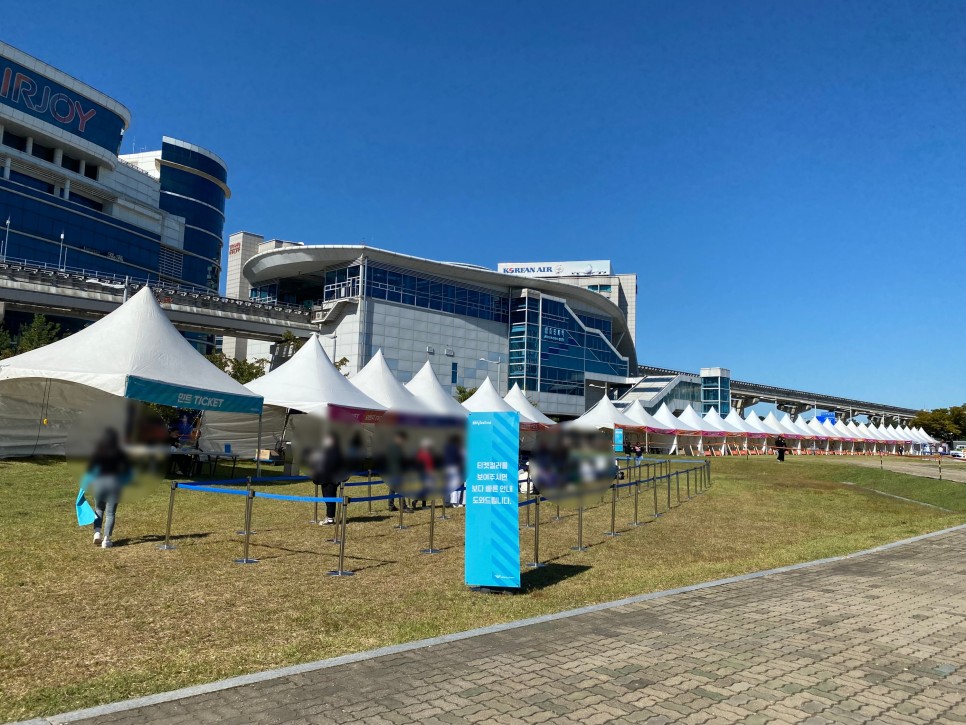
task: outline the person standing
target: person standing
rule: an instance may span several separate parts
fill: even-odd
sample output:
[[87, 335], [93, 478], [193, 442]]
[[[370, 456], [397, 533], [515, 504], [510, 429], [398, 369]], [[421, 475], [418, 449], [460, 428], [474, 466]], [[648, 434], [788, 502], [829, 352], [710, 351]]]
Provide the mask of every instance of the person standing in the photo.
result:
[[447, 441], [443, 450], [443, 467], [446, 485], [446, 489], [449, 494], [449, 506], [462, 507], [464, 502], [464, 484], [465, 480], [462, 441], [459, 435], [453, 435]]
[[[312, 462], [312, 481], [321, 486], [322, 496], [326, 498], [335, 498], [338, 494], [338, 489], [345, 477], [345, 460], [337, 437], [331, 433], [325, 436], [322, 448], [315, 455]], [[326, 517], [318, 524], [323, 525], [331, 525], [335, 523], [336, 502], [325, 501]]]
[[95, 501], [94, 509], [95, 513], [93, 542], [104, 548], [113, 547], [112, 536], [121, 488], [129, 480], [131, 472], [130, 460], [121, 447], [117, 431], [109, 427], [98, 443], [88, 467], [87, 471], [92, 477], [91, 487]]
[[775, 446], [777, 453], [777, 460], [780, 464], [784, 462], [787, 445], [785, 438], [780, 434], [775, 440]]
[[[406, 468], [406, 460], [405, 447], [407, 436], [404, 431], [398, 430], [387, 447], [385, 455], [385, 477], [390, 493], [403, 495], [403, 479]], [[412, 513], [412, 509], [407, 504], [405, 498], [400, 498], [400, 505], [406, 513]], [[389, 503], [389, 510], [394, 512], [399, 511], [395, 501], [391, 499]]]

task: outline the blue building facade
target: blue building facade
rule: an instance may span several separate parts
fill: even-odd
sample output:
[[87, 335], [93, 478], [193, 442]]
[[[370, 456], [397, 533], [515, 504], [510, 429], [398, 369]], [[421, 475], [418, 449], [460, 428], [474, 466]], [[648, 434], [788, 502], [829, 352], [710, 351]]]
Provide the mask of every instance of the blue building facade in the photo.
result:
[[210, 290], [218, 289], [225, 202], [229, 195], [226, 164], [214, 154], [192, 144], [165, 137], [161, 150], [119, 157], [124, 132], [130, 124], [130, 112], [114, 99], [9, 45], [0, 44], [0, 260], [81, 271], [90, 274], [126, 276], [135, 279]]

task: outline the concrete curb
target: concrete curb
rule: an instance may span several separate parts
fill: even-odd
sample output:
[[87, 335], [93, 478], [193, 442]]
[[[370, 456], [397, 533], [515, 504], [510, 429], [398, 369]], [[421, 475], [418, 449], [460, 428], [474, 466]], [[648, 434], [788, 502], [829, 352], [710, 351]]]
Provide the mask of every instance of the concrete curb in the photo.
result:
[[695, 591], [732, 584], [866, 556], [921, 541], [960, 531], [966, 531], [966, 523], [956, 526], [844, 555], [816, 560], [652, 593], [634, 596], [614, 601], [436, 637], [303, 664], [234, 677], [214, 682], [156, 694], [21, 722], [20, 725], [58, 725], [141, 708], [277, 679], [411, 651], [485, 635], [558, 620]]

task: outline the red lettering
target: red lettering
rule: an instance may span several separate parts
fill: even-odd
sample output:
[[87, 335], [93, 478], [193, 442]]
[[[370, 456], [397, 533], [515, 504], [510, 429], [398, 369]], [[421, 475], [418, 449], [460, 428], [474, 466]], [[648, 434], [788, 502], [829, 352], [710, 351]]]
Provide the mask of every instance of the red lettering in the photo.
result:
[[78, 129], [82, 134], [85, 130], [86, 124], [90, 119], [96, 115], [96, 109], [91, 109], [85, 113], [82, 108], [80, 102], [75, 100], [74, 103], [78, 120]]
[[18, 73], [14, 76], [13, 91], [11, 95], [11, 100], [15, 103], [21, 102], [21, 95], [23, 98], [23, 104], [34, 111], [34, 105], [32, 100], [37, 91], [37, 87], [34, 81], [24, 74]]
[[[59, 122], [67, 125], [73, 121], [75, 113], [75, 109], [74, 105], [68, 97], [64, 94], [59, 93], [50, 98], [50, 111], [52, 116]], [[58, 105], [67, 105], [67, 112], [62, 114], [59, 110]]]
[[10, 89], [10, 85], [12, 74], [12, 69], [8, 67], [4, 69], [2, 83], [0, 86], [0, 97], [7, 97]]

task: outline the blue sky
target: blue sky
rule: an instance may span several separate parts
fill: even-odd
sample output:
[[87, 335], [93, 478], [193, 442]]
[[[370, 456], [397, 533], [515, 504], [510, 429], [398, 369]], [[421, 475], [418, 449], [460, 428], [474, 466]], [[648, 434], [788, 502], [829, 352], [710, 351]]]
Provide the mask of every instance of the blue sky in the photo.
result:
[[1, 37], [127, 104], [135, 118], [122, 149], [157, 148], [164, 133], [208, 147], [228, 161], [232, 194], [225, 232], [242, 230], [311, 243], [366, 243], [428, 257], [495, 266], [498, 261], [611, 258], [617, 271], [639, 274], [638, 351], [642, 362], [690, 370], [712, 365], [729, 366], [736, 378], [916, 407], [963, 403], [963, 293], [966, 168], [966, 2], [859, 2], [341, 2], [288, 3], [184, 2], [46, 2], [5, 0]]

